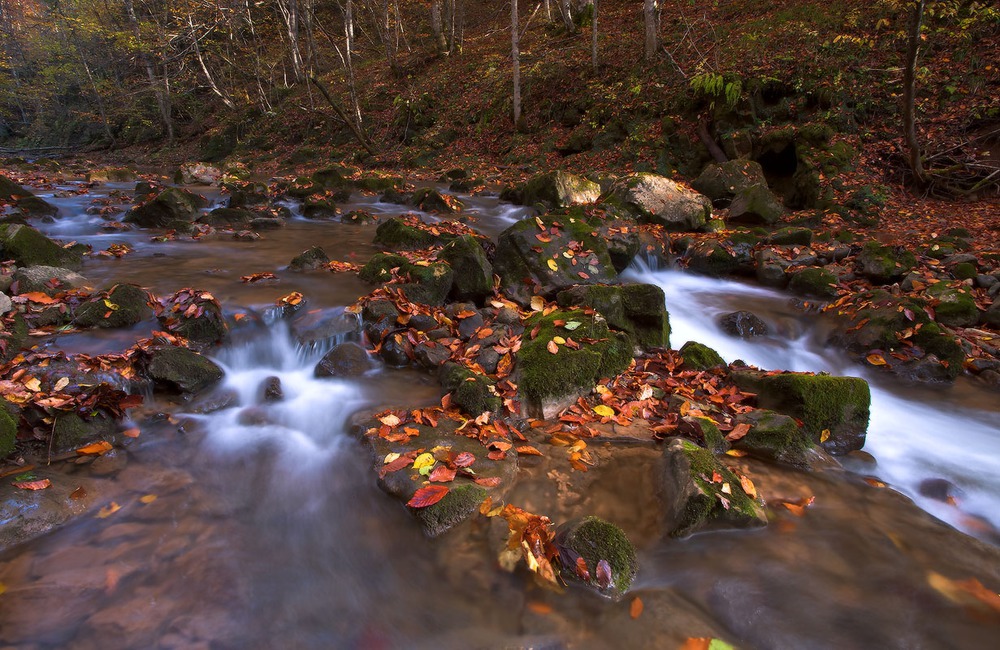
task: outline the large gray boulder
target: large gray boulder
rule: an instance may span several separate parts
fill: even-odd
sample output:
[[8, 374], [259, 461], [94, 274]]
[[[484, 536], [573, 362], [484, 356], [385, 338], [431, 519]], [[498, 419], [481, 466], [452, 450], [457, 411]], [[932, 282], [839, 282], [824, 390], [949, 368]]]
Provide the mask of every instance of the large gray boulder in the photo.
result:
[[86, 285], [87, 280], [83, 276], [69, 269], [49, 266], [32, 266], [18, 269], [13, 275], [18, 294], [40, 292], [51, 296], [69, 289], [79, 288]]
[[185, 229], [200, 216], [200, 209], [207, 205], [206, 198], [180, 188], [167, 188], [151, 200], [132, 209], [126, 216], [124, 221], [148, 228], [162, 228]]
[[562, 171], [555, 171], [535, 176], [530, 179], [521, 190], [520, 202], [525, 205], [543, 204], [552, 209], [594, 203], [601, 195], [600, 185], [581, 177]]
[[709, 164], [691, 185], [693, 189], [709, 198], [716, 207], [727, 207], [736, 195], [742, 190], [758, 184], [766, 185], [766, 181], [761, 165], [755, 161], [742, 159], [738, 159], [719, 164]]
[[186, 348], [168, 345], [164, 345], [148, 349], [149, 358], [145, 370], [146, 376], [160, 389], [187, 394], [196, 393], [217, 383], [224, 375], [223, 370], [208, 358]]
[[703, 229], [711, 216], [712, 208], [708, 198], [665, 177], [650, 173], [636, 173], [617, 183], [613, 189], [613, 200], [633, 213], [642, 221], [662, 225], [671, 231], [695, 231]]

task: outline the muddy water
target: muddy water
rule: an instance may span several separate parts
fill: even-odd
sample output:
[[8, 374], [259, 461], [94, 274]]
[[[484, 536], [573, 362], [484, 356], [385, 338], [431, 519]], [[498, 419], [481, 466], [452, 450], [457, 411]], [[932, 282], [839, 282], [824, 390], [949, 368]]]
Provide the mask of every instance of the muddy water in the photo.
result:
[[[38, 225], [53, 236], [92, 243], [97, 250], [124, 241], [136, 250], [121, 260], [90, 260], [82, 271], [97, 286], [121, 280], [135, 281], [163, 295], [189, 285], [213, 292], [228, 310], [252, 310], [268, 325], [246, 331], [215, 357], [228, 371], [223, 385], [199, 403], [152, 402], [135, 415], [143, 434], [121, 454], [69, 476], [86, 488], [90, 510], [65, 527], [0, 555], [0, 648], [676, 648], [688, 637], [720, 637], [749, 648], [936, 648], [992, 646], [1000, 620], [974, 602], [946, 598], [928, 577], [977, 578], [995, 590], [1000, 578], [997, 549], [953, 531], [890, 489], [874, 488], [849, 472], [807, 475], [752, 463], [744, 468], [771, 502], [817, 497], [801, 517], [775, 504], [770, 527], [753, 533], [710, 533], [681, 541], [663, 539], [657, 496], [658, 451], [592, 444], [598, 466], [586, 474], [572, 471], [558, 450], [525, 461], [511, 501], [561, 520], [594, 513], [621, 524], [639, 548], [641, 567], [633, 593], [622, 603], [610, 603], [578, 589], [559, 595], [537, 588], [526, 574], [506, 574], [494, 565], [502, 530], [481, 519], [435, 541], [425, 540], [404, 509], [377, 490], [360, 447], [344, 430], [352, 411], [376, 404], [420, 405], [436, 401], [438, 388], [427, 375], [411, 371], [377, 371], [352, 382], [313, 379], [310, 369], [330, 340], [303, 350], [282, 324], [268, 320], [268, 305], [291, 290], [302, 291], [321, 318], [344, 318], [340, 309], [367, 289], [351, 274], [295, 274], [282, 270], [294, 254], [316, 244], [335, 259], [363, 261], [371, 252], [372, 227], [297, 219], [251, 243], [220, 235], [197, 241], [151, 243], [148, 232], [101, 234], [99, 219], [82, 215], [88, 199], [54, 199], [64, 212], [58, 223]], [[675, 326], [674, 344], [693, 338], [718, 346], [727, 360], [739, 357], [768, 366], [820, 370], [840, 361], [806, 342], [814, 326], [773, 295], [742, 294], [727, 286], [657, 274], [653, 279], [681, 293], [667, 293]], [[793, 345], [773, 341], [730, 348], [714, 338], [710, 314], [730, 306], [726, 300], [750, 306], [787, 330]], [[892, 472], [916, 480], [910, 461], [937, 467], [950, 462], [948, 448], [887, 440], [879, 428], [872, 436], [879, 465], [862, 469], [908, 489]], [[980, 425], [952, 412], [962, 400], [939, 394], [885, 387], [886, 420], [918, 407], [958, 417], [967, 428]], [[48, 344], [69, 351], [124, 350], [141, 331], [126, 333], [81, 333]], [[477, 226], [495, 234], [520, 213], [487, 198], [470, 200]], [[280, 377], [286, 398], [278, 404], [261, 401], [259, 384], [270, 376]], [[260, 271], [276, 272], [277, 283], [243, 285], [239, 276]], [[960, 458], [969, 475], [991, 471], [990, 459]], [[984, 507], [953, 511], [990, 516], [999, 500], [983, 489]], [[384, 213], [400, 209], [361, 199], [358, 207]], [[643, 613], [634, 620], [629, 611], [633, 595], [643, 599]], [[214, 401], [227, 407], [205, 414], [203, 405]], [[968, 407], [983, 410], [975, 395]]]

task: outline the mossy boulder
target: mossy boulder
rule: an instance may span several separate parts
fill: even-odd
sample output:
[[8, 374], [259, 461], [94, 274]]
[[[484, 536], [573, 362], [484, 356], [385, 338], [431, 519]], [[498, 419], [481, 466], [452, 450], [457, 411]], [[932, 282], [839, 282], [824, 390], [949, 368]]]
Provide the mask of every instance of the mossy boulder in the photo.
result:
[[269, 200], [269, 194], [267, 186], [262, 183], [250, 182], [232, 182], [224, 184], [224, 189], [228, 191], [229, 197], [227, 204], [227, 208], [247, 208], [265, 206]]
[[601, 190], [598, 184], [579, 176], [562, 171], [554, 171], [533, 176], [517, 193], [517, 202], [526, 205], [542, 204], [550, 209], [562, 208], [593, 203], [601, 196]]
[[[523, 408], [529, 415], [551, 417], [592, 389], [600, 378], [614, 376], [626, 369], [632, 361], [632, 342], [626, 333], [611, 331], [602, 317], [579, 310], [556, 310], [546, 315], [536, 314], [527, 320], [526, 327], [532, 333], [537, 325], [538, 330], [534, 338], [525, 337], [517, 357], [517, 382], [522, 398]], [[577, 349], [569, 344], [570, 339], [575, 342]], [[555, 337], [566, 341], [561, 345]]]
[[404, 181], [401, 177], [368, 175], [361, 177], [353, 181], [353, 185], [358, 189], [369, 192], [375, 193], [393, 191], [400, 191], [405, 185]]
[[367, 282], [376, 283], [382, 283], [389, 282], [392, 278], [392, 270], [404, 271], [404, 267], [408, 266], [409, 262], [405, 257], [391, 253], [377, 253], [371, 257], [368, 261], [359, 271], [359, 278]]
[[325, 267], [331, 260], [322, 248], [315, 246], [295, 256], [289, 263], [288, 268], [291, 271], [298, 272], [313, 271]]
[[79, 269], [82, 264], [82, 256], [79, 251], [64, 248], [35, 229], [24, 224], [9, 223], [0, 225], [0, 255], [5, 259], [13, 259], [20, 267], [37, 266], [46, 266]]
[[769, 226], [779, 222], [783, 214], [783, 207], [778, 199], [765, 184], [758, 184], [740, 190], [735, 196], [730, 207], [730, 222]]
[[74, 316], [74, 321], [77, 325], [85, 327], [116, 328], [130, 327], [153, 316], [152, 298], [147, 291], [134, 284], [117, 284], [106, 293], [100, 293], [78, 307]]
[[719, 461], [711, 451], [683, 438], [670, 438], [664, 450], [663, 490], [667, 503], [667, 524], [669, 534], [674, 537], [683, 537], [702, 530], [733, 528], [753, 528], [765, 526], [767, 522], [762, 498], [748, 495], [740, 478]]
[[445, 214], [458, 213], [464, 208], [464, 204], [453, 196], [443, 194], [435, 188], [425, 187], [415, 190], [411, 199], [413, 205], [426, 212], [432, 212]]
[[957, 286], [952, 286], [946, 282], [939, 282], [928, 287], [925, 293], [931, 300], [931, 304], [934, 310], [935, 318], [940, 324], [950, 327], [967, 327], [974, 326], [979, 320], [979, 312], [974, 299], [970, 292]]
[[767, 239], [768, 243], [776, 245], [801, 246], [808, 246], [812, 243], [814, 234], [811, 229], [804, 227], [789, 226], [777, 230], [770, 234]]
[[53, 451], [63, 452], [73, 450], [87, 444], [101, 440], [110, 441], [114, 439], [118, 427], [117, 420], [106, 413], [99, 410], [87, 414], [87, 417], [82, 417], [77, 413], [62, 413], [56, 416], [52, 428]]
[[560, 214], [550, 213], [534, 219], [520, 220], [499, 235], [493, 270], [500, 276], [502, 291], [515, 300], [527, 305], [533, 295], [554, 296], [558, 291], [582, 283], [611, 283], [618, 277], [606, 243], [592, 224], [579, 212]]
[[198, 353], [183, 347], [164, 345], [147, 349], [148, 358], [144, 367], [144, 373], [153, 383], [155, 388], [185, 394], [194, 394], [210, 387], [220, 381], [224, 375], [222, 369], [209, 359]]
[[86, 174], [86, 180], [90, 183], [129, 183], [138, 180], [138, 173], [134, 170], [122, 167], [109, 167], [91, 171]]
[[324, 195], [314, 195], [304, 199], [302, 207], [302, 213], [305, 218], [318, 220], [335, 218], [338, 214], [335, 199]]
[[644, 350], [669, 347], [669, 315], [666, 309], [664, 293], [659, 286], [647, 284], [627, 284], [623, 285], [579, 285], [557, 293], [557, 302], [562, 307], [590, 307], [603, 316], [610, 328], [629, 334], [634, 344]]
[[470, 235], [463, 235], [445, 245], [438, 255], [438, 258], [448, 263], [454, 271], [451, 295], [458, 300], [470, 300], [480, 303], [493, 293], [493, 266], [489, 261], [482, 246], [476, 238]]
[[750, 430], [745, 436], [733, 442], [733, 447], [747, 452], [753, 457], [783, 463], [794, 467], [807, 468], [813, 456], [813, 445], [811, 437], [800, 427], [792, 417], [764, 409], [758, 409], [739, 415], [736, 423], [750, 425]]
[[356, 209], [348, 212], [342, 216], [341, 221], [343, 223], [358, 225], [373, 223], [377, 221], [377, 217], [370, 212], [360, 209]]
[[206, 199], [199, 195], [180, 188], [172, 187], [164, 190], [151, 200], [130, 210], [124, 218], [125, 222], [132, 223], [145, 228], [165, 228], [185, 230], [200, 216], [200, 210], [207, 205]]
[[719, 164], [709, 164], [691, 185], [694, 190], [708, 197], [712, 202], [714, 206], [722, 208], [729, 206], [733, 199], [740, 191], [755, 185], [766, 185], [766, 181], [760, 164], [751, 160], [738, 159]]
[[635, 215], [642, 222], [661, 225], [671, 231], [696, 231], [704, 229], [712, 213], [711, 203], [708, 198], [665, 177], [650, 173], [636, 173], [615, 184], [612, 193], [612, 202]]
[[438, 376], [443, 392], [452, 394], [452, 403], [459, 407], [465, 413], [473, 417], [477, 417], [486, 412], [498, 413], [502, 406], [502, 401], [495, 388], [495, 382], [484, 375], [472, 371], [457, 363], [448, 362], [441, 366]]
[[427, 230], [410, 225], [400, 218], [396, 217], [381, 222], [376, 230], [376, 234], [373, 243], [389, 250], [408, 250], [424, 248], [440, 243], [444, 240], [450, 241], [454, 236], [447, 236], [435, 235]]
[[836, 298], [838, 291], [838, 278], [831, 272], [821, 267], [809, 267], [792, 273], [789, 278], [788, 287], [791, 291], [802, 296], [829, 299]]
[[314, 184], [325, 189], [336, 189], [344, 187], [350, 184], [348, 177], [349, 170], [338, 165], [332, 165], [316, 171], [311, 177]]
[[916, 263], [915, 256], [910, 252], [900, 247], [893, 247], [882, 245], [874, 241], [869, 241], [863, 247], [857, 258], [858, 271], [872, 282], [878, 284], [889, 284], [903, 279], [914, 267]]
[[161, 324], [169, 331], [186, 339], [196, 347], [205, 348], [223, 342], [228, 338], [229, 330], [222, 313], [221, 307], [215, 299], [200, 300], [195, 310], [188, 315], [188, 307], [180, 308], [191, 304], [184, 299], [190, 290], [182, 290], [167, 300], [164, 309], [158, 317]]
[[695, 243], [687, 248], [684, 254], [688, 269], [696, 273], [716, 277], [724, 276], [734, 273], [740, 269], [740, 262], [730, 248], [715, 240], [706, 240]]
[[6, 362], [12, 359], [25, 345], [28, 339], [28, 326], [23, 316], [18, 313], [14, 313], [13, 320], [6, 328], [0, 323], [0, 360]]
[[680, 348], [679, 352], [683, 359], [683, 368], [691, 370], [706, 370], [717, 367], [724, 367], [727, 365], [724, 359], [713, 349], [700, 343], [693, 341], [688, 341]]
[[870, 414], [871, 395], [868, 383], [861, 378], [787, 372], [778, 374], [749, 370], [738, 370], [729, 376], [742, 390], [757, 394], [756, 406], [791, 416], [801, 422], [803, 430], [815, 444], [820, 444], [832, 454], [842, 454], [861, 449], [864, 445]]
[[0, 200], [11, 201], [21, 197], [26, 197], [33, 196], [32, 192], [23, 187], [2, 174], [0, 174]]
[[17, 429], [17, 424], [8, 411], [6, 407], [6, 401], [3, 400], [4, 404], [0, 408], [0, 460], [13, 452], [16, 443]]
[[197, 219], [198, 223], [204, 223], [216, 228], [242, 228], [248, 226], [257, 215], [249, 210], [242, 208], [238, 208], [224, 207], [215, 209]]
[[453, 285], [455, 274], [450, 265], [443, 262], [422, 265], [409, 263], [403, 256], [387, 253], [381, 253], [372, 257], [359, 272], [359, 277], [363, 280], [374, 283], [385, 283], [393, 280], [393, 270], [396, 269], [396, 277], [406, 280], [394, 286], [403, 292], [413, 302], [431, 305], [443, 305]]
[[59, 211], [57, 207], [37, 196], [20, 197], [16, 201], [16, 209], [21, 215], [27, 218], [33, 218], [54, 217], [58, 215]]
[[[572, 566], [564, 567], [562, 574], [566, 580], [581, 582], [613, 600], [620, 600], [628, 591], [638, 570], [638, 564], [635, 549], [625, 533], [619, 526], [598, 517], [592, 516], [564, 525], [557, 531], [556, 544], [561, 547], [563, 555], [572, 558], [582, 558], [586, 565], [589, 580], [584, 580], [576, 570], [576, 561], [571, 562]], [[598, 565], [605, 561], [610, 568], [610, 583], [602, 585], [599, 578]]]

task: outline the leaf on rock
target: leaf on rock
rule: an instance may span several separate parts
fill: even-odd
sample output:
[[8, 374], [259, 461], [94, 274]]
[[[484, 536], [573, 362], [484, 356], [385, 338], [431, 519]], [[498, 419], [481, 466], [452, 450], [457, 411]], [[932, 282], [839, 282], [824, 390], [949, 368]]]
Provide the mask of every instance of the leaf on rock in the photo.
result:
[[48, 478], [39, 480], [14, 482], [11, 484], [17, 488], [32, 491], [42, 490], [51, 486], [51, 482]]
[[568, 321], [562, 326], [569, 331], [573, 331], [580, 327], [582, 323], [579, 321]]
[[91, 455], [100, 456], [112, 450], [112, 445], [106, 441], [98, 441], [76, 449], [76, 453], [79, 455]]
[[636, 619], [642, 614], [644, 607], [642, 600], [638, 597], [635, 597], [632, 601], [630, 605], [630, 616], [632, 619]]
[[440, 465], [431, 472], [428, 479], [433, 482], [444, 483], [454, 481], [456, 474], [456, 470], [447, 467], [443, 465]]
[[731, 441], [735, 441], [742, 438], [750, 431], [751, 427], [748, 423], [738, 423], [726, 436], [726, 440]]
[[602, 589], [606, 589], [612, 585], [612, 571], [609, 563], [606, 559], [602, 559], [597, 563], [596, 576], [597, 583]]
[[593, 411], [598, 415], [602, 417], [612, 417], [616, 414], [613, 409], [606, 405], [602, 404], [593, 407]]
[[547, 265], [549, 269], [554, 272], [559, 270], [558, 269], [558, 265], [556, 261], [551, 258], [547, 260]]
[[874, 353], [867, 355], [866, 360], [868, 363], [874, 366], [885, 366], [887, 363], [885, 359], [881, 354], [877, 353]]
[[475, 461], [475, 456], [471, 452], [463, 451], [456, 456], [452, 462], [457, 468], [465, 468], [471, 466]]
[[428, 485], [417, 490], [411, 499], [407, 502], [407, 506], [415, 509], [426, 508], [440, 501], [449, 491], [448, 487], [441, 485]]
[[532, 311], [542, 311], [545, 305], [544, 297], [536, 295], [531, 298], [530, 305]]

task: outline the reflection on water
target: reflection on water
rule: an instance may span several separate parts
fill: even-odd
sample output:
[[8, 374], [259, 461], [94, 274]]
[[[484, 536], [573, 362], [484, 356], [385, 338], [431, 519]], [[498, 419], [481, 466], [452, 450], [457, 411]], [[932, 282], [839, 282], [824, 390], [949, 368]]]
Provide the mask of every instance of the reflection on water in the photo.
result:
[[[585, 474], [568, 469], [565, 453], [526, 460], [512, 499], [564, 520], [596, 512], [619, 523], [639, 545], [641, 568], [633, 594], [616, 604], [575, 588], [560, 596], [537, 588], [526, 573], [507, 574], [495, 566], [504, 526], [480, 518], [453, 534], [426, 541], [403, 507], [382, 495], [372, 480], [368, 455], [344, 428], [354, 410], [375, 405], [427, 405], [440, 399], [437, 381], [415, 370], [375, 371], [351, 381], [313, 377], [313, 364], [338, 340], [357, 335], [342, 325], [342, 308], [368, 289], [353, 274], [293, 273], [281, 270], [296, 253], [316, 244], [334, 259], [363, 261], [371, 252], [372, 227], [297, 219], [255, 242], [237, 242], [222, 234], [199, 241], [149, 243], [150, 232], [99, 235], [100, 222], [81, 215], [88, 199], [57, 199], [65, 219], [42, 227], [54, 236], [70, 237], [102, 247], [127, 240], [136, 252], [120, 260], [88, 260], [83, 273], [98, 286], [127, 278], [164, 295], [188, 285], [210, 290], [227, 310], [266, 315], [275, 298], [294, 290], [304, 292], [309, 326], [334, 322], [331, 328], [296, 330], [297, 324], [261, 317], [215, 356], [228, 372], [222, 385], [195, 403], [152, 402], [135, 415], [142, 430], [114, 471], [78, 474], [98, 503], [122, 506], [105, 518], [87, 515], [43, 538], [0, 554], [0, 645], [21, 648], [678, 648], [689, 637], [722, 637], [748, 648], [912, 648], [989, 647], [997, 620], [971, 615], [927, 586], [930, 570], [956, 579], [977, 576], [990, 586], [1000, 579], [997, 553], [939, 525], [892, 491], [874, 489], [849, 473], [808, 475], [746, 461], [744, 469], [770, 501], [816, 496], [816, 502], [801, 519], [775, 506], [769, 528], [749, 533], [712, 533], [681, 541], [664, 539], [658, 526], [657, 449], [593, 447], [597, 465]], [[875, 472], [910, 494], [923, 476], [948, 477], [967, 492], [961, 510], [940, 506], [949, 522], [963, 512], [996, 517], [997, 419], [972, 392], [910, 390], [875, 381], [869, 446], [880, 462]], [[726, 357], [768, 367], [855, 374], [859, 369], [821, 344], [823, 324], [790, 307], [786, 298], [766, 290], [676, 273], [632, 269], [631, 277], [660, 284], [666, 290], [675, 347], [692, 338], [717, 348]], [[714, 324], [718, 314], [746, 308], [763, 317], [777, 334], [750, 342], [726, 338]], [[495, 234], [523, 212], [488, 197], [467, 200], [477, 227]], [[84, 332], [58, 341], [62, 350], [124, 349], [136, 333]], [[260, 271], [276, 271], [279, 282], [248, 285], [239, 276]], [[390, 214], [403, 209], [362, 198], [353, 206]], [[266, 400], [264, 388], [277, 378], [283, 399]], [[968, 446], [953, 443], [958, 409]], [[629, 615], [633, 595], [645, 604], [639, 619]]]

